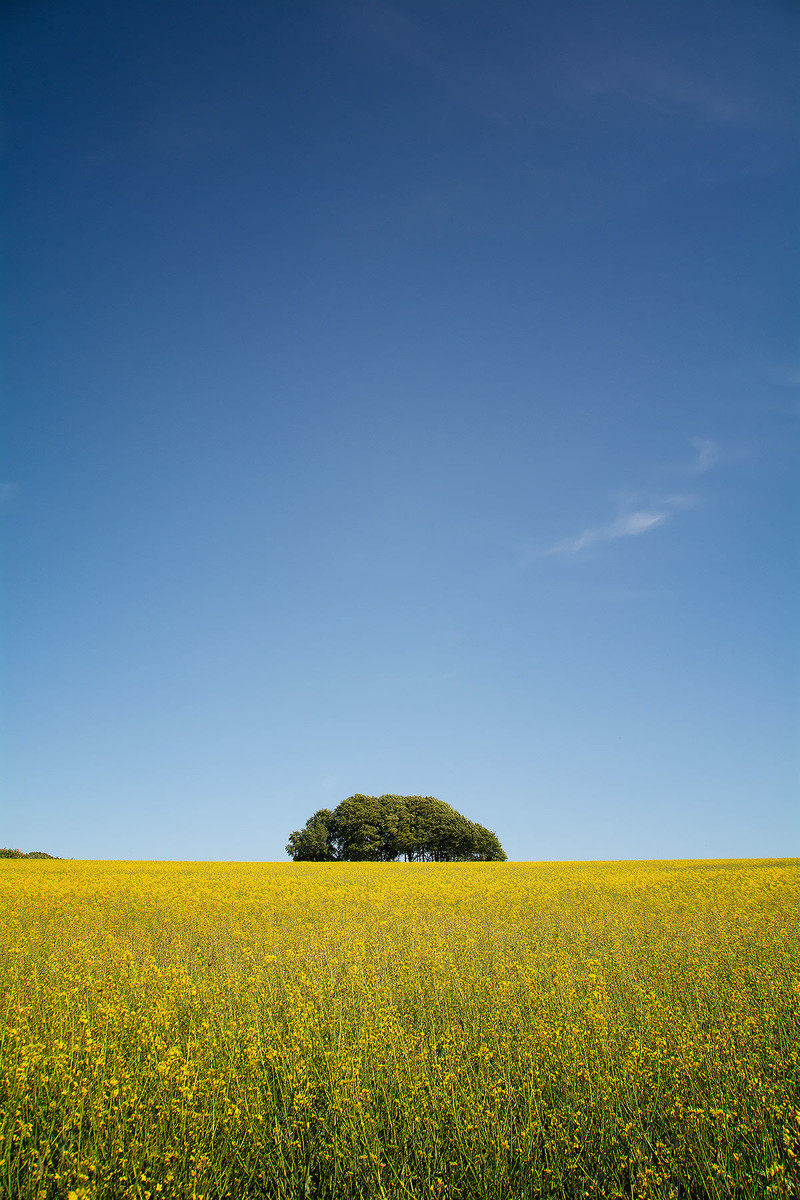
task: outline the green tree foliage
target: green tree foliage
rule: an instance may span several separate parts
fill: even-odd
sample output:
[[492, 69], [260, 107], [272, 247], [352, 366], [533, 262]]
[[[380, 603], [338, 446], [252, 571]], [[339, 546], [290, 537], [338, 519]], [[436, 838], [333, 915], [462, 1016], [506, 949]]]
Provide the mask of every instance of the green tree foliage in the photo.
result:
[[36, 851], [25, 853], [18, 849], [0, 848], [0, 859], [5, 858], [22, 859], [20, 858], [37, 859], [52, 859], [56, 857], [45, 852]]
[[378, 797], [355, 794], [340, 803], [335, 810], [320, 809], [310, 817], [304, 828], [291, 834], [286, 851], [296, 861], [358, 861], [389, 862], [402, 858], [410, 862], [506, 861], [506, 855], [496, 835], [485, 827], [469, 820], [448, 805], [433, 797], [384, 795]]
[[289, 838], [289, 843], [286, 848], [288, 854], [296, 861], [331, 861], [335, 856], [332, 849], [331, 828], [333, 821], [333, 815], [327, 808], [316, 811], [308, 820], [303, 830], [293, 832]]

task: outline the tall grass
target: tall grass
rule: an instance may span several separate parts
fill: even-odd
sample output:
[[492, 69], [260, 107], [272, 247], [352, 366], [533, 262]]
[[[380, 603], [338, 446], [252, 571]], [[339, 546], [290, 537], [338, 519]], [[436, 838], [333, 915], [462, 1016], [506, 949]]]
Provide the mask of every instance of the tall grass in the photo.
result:
[[19, 1200], [291, 1197], [501, 1197], [792, 1197], [800, 1195], [800, 865], [797, 861], [696, 863], [401, 865], [88, 863], [9, 861], [1, 862], [0, 1194]]

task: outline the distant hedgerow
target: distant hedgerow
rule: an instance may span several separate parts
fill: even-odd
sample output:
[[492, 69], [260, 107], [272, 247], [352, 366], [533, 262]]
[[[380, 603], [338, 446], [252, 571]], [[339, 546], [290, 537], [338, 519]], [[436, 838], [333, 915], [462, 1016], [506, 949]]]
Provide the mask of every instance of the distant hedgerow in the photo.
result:
[[0, 848], [0, 858], [15, 859], [27, 858], [28, 859], [53, 859], [57, 857], [42, 851], [23, 852], [18, 849]]

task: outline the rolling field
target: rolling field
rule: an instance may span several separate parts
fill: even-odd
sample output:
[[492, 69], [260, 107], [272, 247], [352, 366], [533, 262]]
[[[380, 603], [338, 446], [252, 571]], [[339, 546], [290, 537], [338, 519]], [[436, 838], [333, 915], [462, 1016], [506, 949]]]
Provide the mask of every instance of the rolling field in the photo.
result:
[[127, 863], [6, 861], [0, 862], [0, 1195], [18, 1200], [295, 1197], [487, 1197], [800, 1197], [800, 862], [789, 861], [446, 865]]

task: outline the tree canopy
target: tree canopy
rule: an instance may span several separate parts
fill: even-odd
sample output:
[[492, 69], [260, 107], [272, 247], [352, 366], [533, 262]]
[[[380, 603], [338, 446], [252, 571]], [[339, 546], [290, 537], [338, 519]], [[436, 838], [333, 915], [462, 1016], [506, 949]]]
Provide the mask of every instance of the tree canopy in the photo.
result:
[[0, 848], [0, 858], [27, 859], [53, 859], [56, 857], [45, 852], [36, 851], [25, 853], [18, 849], [4, 848]]
[[409, 862], [505, 861], [507, 857], [495, 833], [465, 817], [447, 804], [429, 796], [404, 796], [385, 794], [378, 797], [356, 794], [340, 803], [334, 810], [319, 809], [309, 818], [304, 828], [291, 834], [286, 851], [296, 861], [359, 861], [390, 862], [401, 858]]

